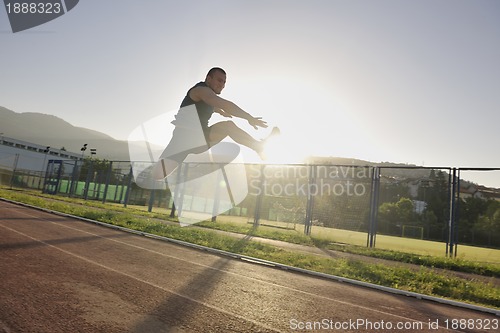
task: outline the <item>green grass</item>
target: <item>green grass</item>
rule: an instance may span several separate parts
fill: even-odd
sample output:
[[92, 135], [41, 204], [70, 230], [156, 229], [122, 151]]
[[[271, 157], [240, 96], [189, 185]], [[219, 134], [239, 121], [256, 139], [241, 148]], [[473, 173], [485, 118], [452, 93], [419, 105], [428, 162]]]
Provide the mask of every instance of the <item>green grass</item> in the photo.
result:
[[[443, 256], [446, 252], [446, 244], [442, 242], [431, 241], [416, 239], [382, 235], [377, 235], [376, 240], [376, 248], [381, 249], [411, 253], [419, 255], [430, 256]], [[360, 232], [320, 227], [314, 227], [312, 230], [312, 236], [319, 239], [325, 239], [340, 243], [353, 244], [361, 246], [366, 246], [367, 236], [366, 232]], [[458, 257], [461, 259], [489, 263], [500, 264], [500, 250], [487, 248], [478, 247], [463, 245], [458, 245]]]
[[[306, 254], [296, 253], [254, 241], [227, 236], [205, 228], [181, 227], [176, 224], [166, 224], [157, 218], [166, 218], [166, 214], [153, 214], [129, 208], [118, 207], [114, 205], [50, 196], [59, 200], [48, 200], [39, 194], [0, 189], [0, 197], [83, 217], [144, 232], [151, 233], [213, 248], [272, 261], [292, 266], [390, 287], [496, 308], [500, 308], [500, 289], [491, 283], [486, 283], [461, 278], [434, 270], [423, 266], [416, 270], [405, 267], [372, 263], [362, 260], [329, 258]], [[216, 225], [224, 230], [283, 240], [299, 244], [324, 247], [340, 247], [336, 250], [358, 251], [363, 255], [369, 252], [371, 256], [382, 257], [387, 256], [399, 261], [421, 260], [431, 266], [443, 265], [438, 258], [407, 254], [393, 251], [371, 250], [353, 246], [340, 246], [320, 238], [308, 237], [295, 231], [263, 226], [255, 229], [249, 223], [217, 223], [203, 222], [204, 227]], [[454, 262], [461, 268], [465, 261], [446, 259], [448, 265]], [[485, 264], [478, 264], [479, 267], [490, 267]]]
[[[364, 246], [349, 245], [337, 243], [333, 237], [328, 238], [324, 237], [311, 236], [307, 236], [294, 230], [277, 229], [272, 227], [262, 226], [253, 230], [253, 224], [237, 222], [231, 222], [227, 219], [223, 218], [221, 222], [216, 223], [210, 222], [203, 222], [198, 224], [198, 226], [266, 238], [284, 241], [291, 243], [344, 252], [382, 259], [419, 265], [434, 268], [441, 268], [460, 272], [476, 274], [493, 277], [500, 278], [500, 264], [467, 260], [462, 257], [456, 258], [449, 258], [442, 255], [425, 255], [417, 253], [380, 249], [379, 248], [371, 249]], [[435, 248], [437, 243], [442, 246], [443, 244], [436, 242], [431, 242], [393, 237], [386, 236], [386, 238], [395, 238], [401, 243], [408, 241], [424, 242], [419, 246], [427, 246], [430, 242]], [[496, 256], [500, 256], [500, 251], [492, 249], [483, 249], [487, 252], [494, 252]], [[354, 232], [334, 229], [334, 233], [354, 233]], [[480, 252], [480, 248], [474, 250]], [[421, 250], [420, 253], [428, 253]], [[366, 234], [363, 234], [366, 239]]]
[[[408, 253], [420, 256], [430, 256], [441, 257], [445, 256], [446, 250], [446, 243], [440, 242], [383, 235], [378, 234], [376, 238], [376, 246], [377, 250], [383, 250]], [[351, 245], [356, 245], [353, 247], [361, 247], [366, 249], [367, 239], [367, 233], [315, 226], [312, 229], [311, 238], [315, 240], [315, 245], [333, 243], [345, 244], [347, 247], [345, 251], [350, 252]], [[458, 245], [458, 259], [465, 261], [496, 264], [500, 266], [500, 250], [496, 249], [478, 247], [463, 245]], [[246, 219], [224, 216], [217, 218], [218, 225], [212, 225], [204, 222], [203, 226], [226, 230], [229, 228], [234, 232], [246, 233], [251, 226], [246, 225]], [[274, 224], [282, 228], [268, 228], [276, 231], [280, 230], [284, 235], [278, 237], [294, 237], [285, 235], [294, 230], [285, 230], [283, 227], [293, 228], [293, 224], [289, 224], [277, 222], [265, 221], [261, 224], [269, 225]], [[303, 234], [303, 225], [298, 223], [295, 227], [297, 232], [295, 233]], [[311, 244], [310, 240], [305, 240], [297, 244]]]

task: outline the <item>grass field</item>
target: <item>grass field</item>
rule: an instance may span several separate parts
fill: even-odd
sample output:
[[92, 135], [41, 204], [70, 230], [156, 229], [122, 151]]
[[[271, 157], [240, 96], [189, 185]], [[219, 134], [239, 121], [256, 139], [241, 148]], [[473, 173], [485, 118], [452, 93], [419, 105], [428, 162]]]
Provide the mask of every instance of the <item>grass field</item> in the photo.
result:
[[[382, 235], [377, 235], [376, 240], [376, 248], [381, 249], [404, 252], [423, 255], [438, 256], [445, 256], [446, 252], [446, 243], [416, 239]], [[336, 242], [364, 246], [366, 246], [367, 240], [367, 234], [359, 232], [319, 227], [312, 227], [312, 236], [323, 238]], [[463, 245], [459, 245], [457, 249], [457, 257], [467, 260], [500, 264], [500, 250], [478, 247]]]
[[[375, 248], [379, 249], [403, 252], [420, 255], [442, 257], [446, 256], [446, 243], [442, 242], [424, 240], [383, 235], [377, 235]], [[367, 233], [347, 230], [329, 228], [318, 226], [313, 226], [311, 230], [311, 236], [328, 242], [366, 247], [367, 243]], [[458, 244], [457, 257], [464, 260], [496, 264], [500, 264], [500, 250]], [[260, 222], [261, 227], [274, 227], [284, 233], [288, 232], [300, 234], [304, 232], [304, 225], [291, 223], [262, 220]], [[238, 223], [245, 224], [253, 222], [253, 217], [243, 217], [222, 215], [217, 217], [217, 222], [224, 223]], [[155, 207], [154, 211], [158, 213], [170, 214], [169, 210]], [[137, 209], [147, 211], [147, 207], [141, 206], [129, 206]]]
[[[376, 240], [376, 248], [386, 250], [396, 251], [428, 256], [446, 257], [446, 243], [409, 238], [381, 235], [377, 235]], [[367, 233], [347, 230], [329, 228], [318, 226], [313, 226], [311, 232], [312, 237], [334, 243], [366, 247], [367, 243]], [[494, 249], [462, 245], [458, 245], [457, 257], [464, 260], [498, 264], [500, 264], [500, 250]], [[284, 233], [297, 233], [302, 234], [304, 231], [304, 225], [300, 224], [261, 220], [260, 227], [274, 227]], [[216, 222], [223, 223], [246, 223], [253, 222], [252, 218], [245, 217], [225, 216], [219, 216]]]

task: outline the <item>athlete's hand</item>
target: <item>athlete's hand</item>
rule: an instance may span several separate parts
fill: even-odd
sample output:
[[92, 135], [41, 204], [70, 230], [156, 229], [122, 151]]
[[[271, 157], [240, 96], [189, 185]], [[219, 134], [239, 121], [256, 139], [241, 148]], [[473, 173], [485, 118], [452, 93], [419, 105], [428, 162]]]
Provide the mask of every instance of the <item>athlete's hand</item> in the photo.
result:
[[267, 122], [263, 121], [262, 118], [263, 117], [253, 117], [249, 119], [248, 118], [248, 122], [252, 127], [253, 125], [254, 129], [258, 129], [258, 127], [266, 128], [268, 127]]

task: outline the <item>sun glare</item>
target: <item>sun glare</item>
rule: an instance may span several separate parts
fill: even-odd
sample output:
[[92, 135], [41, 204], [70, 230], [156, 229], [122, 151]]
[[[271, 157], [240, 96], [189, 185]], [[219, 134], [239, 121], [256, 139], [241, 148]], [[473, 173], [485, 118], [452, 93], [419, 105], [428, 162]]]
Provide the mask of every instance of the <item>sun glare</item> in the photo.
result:
[[265, 151], [267, 158], [265, 163], [280, 164], [290, 164], [303, 163], [305, 159], [309, 154], [303, 144], [302, 146], [298, 145], [293, 142], [286, 140], [286, 135], [281, 135], [269, 139], [265, 147]]

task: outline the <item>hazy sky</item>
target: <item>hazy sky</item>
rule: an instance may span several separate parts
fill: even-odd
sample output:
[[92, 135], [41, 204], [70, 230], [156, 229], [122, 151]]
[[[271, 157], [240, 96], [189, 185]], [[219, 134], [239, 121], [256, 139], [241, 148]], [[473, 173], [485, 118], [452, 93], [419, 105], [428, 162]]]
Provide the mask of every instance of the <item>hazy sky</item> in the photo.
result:
[[[253, 115], [263, 117], [271, 124], [280, 126], [283, 134], [279, 140], [283, 158], [293, 159], [306, 155], [320, 155], [358, 158], [377, 162], [386, 161], [433, 166], [500, 166], [498, 147], [500, 138], [500, 0], [367, 0], [363, 1], [351, 0], [214, 0], [210, 1], [108, 0], [82, 0], [75, 8], [60, 18], [30, 30], [12, 34], [4, 7], [0, 9], [0, 105], [18, 112], [39, 112], [59, 116], [74, 125], [94, 129], [125, 140], [135, 127], [154, 117], [177, 109], [187, 90], [197, 82], [203, 80], [208, 69], [214, 66], [224, 67], [228, 74], [226, 88], [220, 96], [231, 100]], [[265, 131], [252, 132], [253, 136], [261, 136]]]

